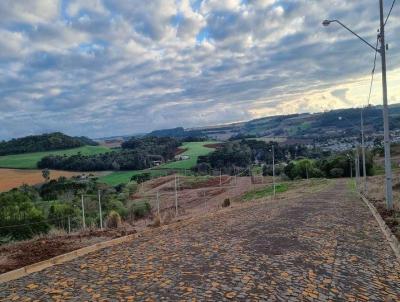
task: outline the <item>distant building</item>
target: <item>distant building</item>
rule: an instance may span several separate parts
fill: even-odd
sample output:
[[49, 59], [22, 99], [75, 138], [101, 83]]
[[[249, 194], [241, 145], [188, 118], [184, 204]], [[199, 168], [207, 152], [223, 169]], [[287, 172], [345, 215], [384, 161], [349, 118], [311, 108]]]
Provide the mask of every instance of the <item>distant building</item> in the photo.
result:
[[188, 160], [190, 157], [191, 156], [185, 155], [176, 155], [175, 158], [175, 160]]

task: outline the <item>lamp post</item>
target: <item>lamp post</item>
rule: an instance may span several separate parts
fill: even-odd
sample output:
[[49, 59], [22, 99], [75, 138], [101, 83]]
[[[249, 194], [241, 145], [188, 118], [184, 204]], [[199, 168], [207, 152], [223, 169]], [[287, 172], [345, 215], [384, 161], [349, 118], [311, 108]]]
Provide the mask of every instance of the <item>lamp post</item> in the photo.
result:
[[385, 161], [386, 198], [387, 209], [393, 209], [392, 178], [390, 148], [389, 117], [388, 109], [387, 90], [386, 63], [386, 55], [385, 32], [385, 23], [383, 11], [383, 0], [379, 0], [380, 20], [380, 31], [378, 37], [380, 41], [380, 49], [376, 48], [360, 36], [338, 20], [324, 20], [322, 24], [325, 26], [328, 26], [332, 23], [337, 23], [354, 35], [370, 47], [376, 52], [380, 53], [381, 57], [382, 64], [382, 80], [383, 102], [384, 137]]

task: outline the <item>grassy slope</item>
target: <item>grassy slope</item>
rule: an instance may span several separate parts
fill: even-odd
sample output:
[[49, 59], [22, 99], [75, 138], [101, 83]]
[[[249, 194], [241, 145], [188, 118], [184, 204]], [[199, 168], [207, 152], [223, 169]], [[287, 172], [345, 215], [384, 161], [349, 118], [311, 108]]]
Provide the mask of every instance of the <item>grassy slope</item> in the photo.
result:
[[45, 156], [50, 155], [72, 155], [76, 154], [80, 152], [85, 155], [88, 155], [104, 153], [110, 151], [110, 149], [106, 147], [100, 146], [86, 146], [82, 147], [64, 150], [50, 151], [31, 153], [20, 154], [14, 155], [0, 156], [0, 167], [3, 168], [29, 169], [35, 169], [38, 161]]
[[215, 149], [211, 148], [204, 147], [204, 145], [214, 143], [216, 142], [188, 142], [183, 144], [182, 148], [186, 148], [189, 149], [180, 155], [189, 155], [191, 159], [181, 161], [173, 162], [161, 165], [156, 168], [152, 170], [131, 171], [127, 171], [115, 172], [105, 176], [99, 178], [99, 180], [110, 185], [117, 185], [123, 183], [127, 183], [133, 175], [138, 174], [144, 172], [150, 172], [153, 177], [157, 176], [164, 175], [165, 172], [158, 169], [189, 169], [197, 164], [198, 156], [205, 155], [213, 151]]
[[180, 155], [186, 155], [190, 157], [188, 160], [177, 161], [175, 162], [167, 163], [163, 165], [159, 166], [159, 168], [174, 169], [189, 169], [196, 165], [198, 157], [203, 155], [207, 155], [215, 149], [211, 148], [204, 147], [204, 145], [210, 144], [214, 144], [217, 142], [186, 142], [185, 144], [184, 142], [182, 148], [189, 149]]

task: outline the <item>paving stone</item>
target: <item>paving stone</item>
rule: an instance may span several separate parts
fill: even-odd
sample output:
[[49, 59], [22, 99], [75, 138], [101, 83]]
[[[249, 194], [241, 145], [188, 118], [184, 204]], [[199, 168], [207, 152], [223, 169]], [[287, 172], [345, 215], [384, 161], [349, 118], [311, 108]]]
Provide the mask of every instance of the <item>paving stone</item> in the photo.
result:
[[99, 251], [4, 284], [0, 284], [0, 301], [52, 300], [93, 301], [239, 301], [384, 301], [388, 298], [400, 302], [400, 266], [370, 212], [357, 197], [348, 192], [345, 181], [339, 180], [335, 185], [320, 192], [297, 197], [237, 208], [201, 218], [189, 225], [160, 231], [150, 236], [146, 235], [126, 243]]

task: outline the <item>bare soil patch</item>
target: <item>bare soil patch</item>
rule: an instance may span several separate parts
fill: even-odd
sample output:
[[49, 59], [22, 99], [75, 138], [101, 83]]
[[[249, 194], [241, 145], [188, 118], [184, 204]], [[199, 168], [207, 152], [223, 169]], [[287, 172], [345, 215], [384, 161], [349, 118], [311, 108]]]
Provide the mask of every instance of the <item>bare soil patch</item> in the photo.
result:
[[0, 273], [3, 273], [48, 259], [66, 253], [100, 242], [131, 234], [137, 232], [133, 229], [122, 229], [118, 230], [106, 230], [102, 231], [98, 230], [94, 230], [66, 235], [50, 235], [16, 243], [11, 243], [0, 247]]
[[[41, 183], [44, 181], [41, 170], [29, 170], [7, 169], [0, 169], [0, 191], [7, 191], [20, 186], [24, 184], [33, 185]], [[83, 173], [81, 172], [75, 172], [59, 171], [51, 170], [50, 175], [51, 179], [56, 179], [62, 176], [69, 178], [73, 176], [80, 175]]]
[[368, 192], [366, 196], [370, 202], [371, 201], [395, 236], [400, 240], [400, 178], [400, 172], [394, 169], [393, 174], [393, 194], [394, 210], [388, 210], [386, 206], [385, 197], [385, 180], [383, 175], [368, 177]]
[[216, 149], [221, 148], [223, 144], [219, 143], [215, 143], [213, 144], [205, 144], [204, 147], [210, 148], [214, 148]]
[[187, 151], [189, 149], [187, 148], [177, 148], [175, 152], [175, 155], [178, 155], [183, 153]]

